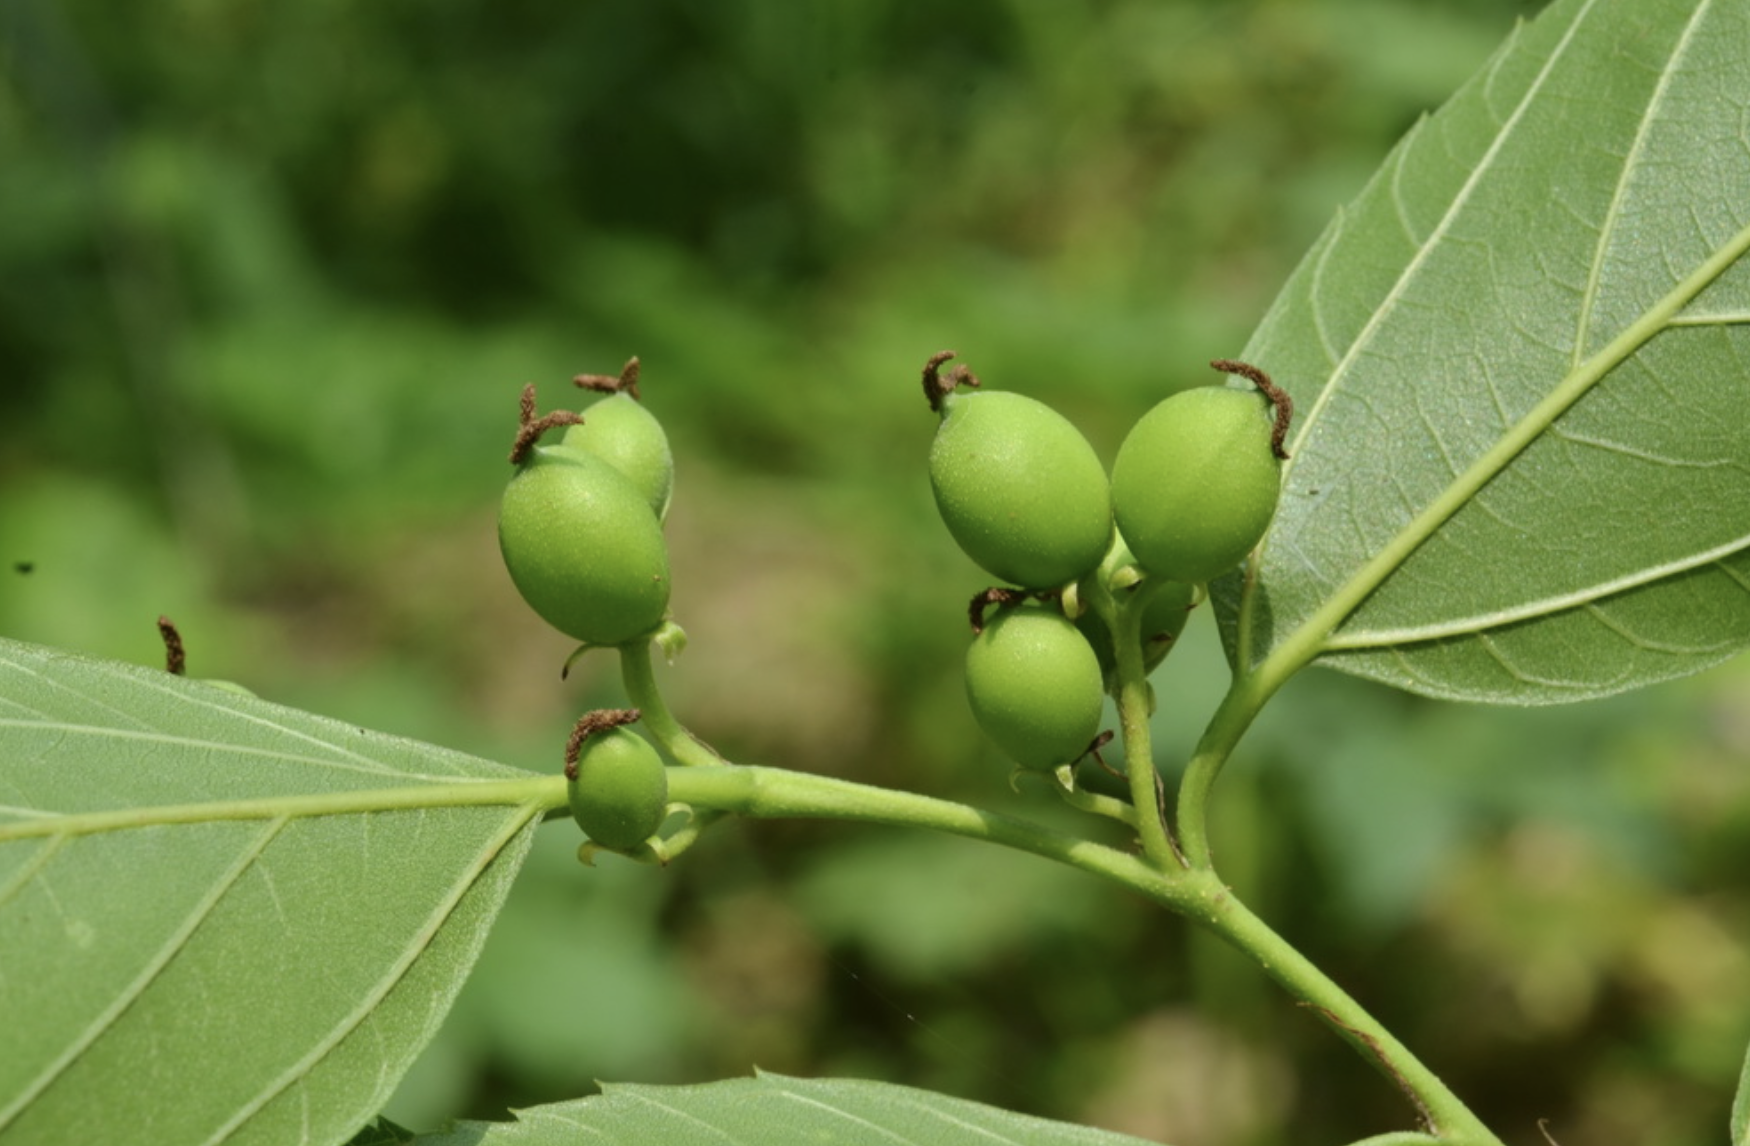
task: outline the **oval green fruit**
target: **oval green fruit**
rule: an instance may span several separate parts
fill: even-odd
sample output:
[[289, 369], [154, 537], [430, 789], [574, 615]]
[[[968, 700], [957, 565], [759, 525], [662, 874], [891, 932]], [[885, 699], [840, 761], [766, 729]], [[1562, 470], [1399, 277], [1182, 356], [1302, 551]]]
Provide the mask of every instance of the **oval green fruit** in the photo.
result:
[[563, 447], [585, 450], [603, 459], [624, 475], [643, 494], [659, 521], [665, 518], [672, 494], [674, 468], [671, 448], [659, 421], [630, 393], [621, 392], [602, 399], [582, 411], [584, 422], [568, 427], [561, 441]]
[[1263, 395], [1251, 389], [1205, 387], [1180, 392], [1156, 405], [1133, 427], [1120, 448], [1112, 473], [1112, 497], [1119, 531], [1140, 565], [1154, 575], [1186, 583], [1203, 583], [1237, 566], [1262, 538], [1276, 510], [1280, 492], [1280, 463], [1272, 451], [1270, 405]]
[[512, 580], [527, 603], [551, 625], [579, 641], [599, 645], [621, 644], [658, 628], [666, 614], [670, 589], [668, 556], [660, 524], [643, 495], [619, 472], [594, 454], [562, 447], [536, 447], [505, 489], [499, 523], [501, 551]]
[[1069, 421], [1041, 402], [1012, 392], [955, 392], [945, 396], [942, 419], [930, 452], [929, 471], [939, 512], [953, 537], [967, 555], [990, 574], [1010, 584], [1029, 589], [1056, 588], [1077, 579], [1099, 564], [1112, 539], [1112, 507], [1106, 474], [1091, 446]]
[[641, 736], [621, 726], [592, 733], [581, 744], [577, 762], [577, 779], [568, 781], [567, 792], [571, 815], [592, 842], [611, 850], [626, 851], [636, 847], [656, 833], [665, 818], [668, 793], [667, 772], [655, 750]]
[[968, 700], [981, 730], [1008, 756], [1023, 767], [1045, 770], [1081, 758], [1097, 734], [1103, 701], [1102, 672], [1094, 651], [1077, 627], [1060, 613], [1042, 606], [1026, 605], [1001, 610], [974, 640], [965, 659]]

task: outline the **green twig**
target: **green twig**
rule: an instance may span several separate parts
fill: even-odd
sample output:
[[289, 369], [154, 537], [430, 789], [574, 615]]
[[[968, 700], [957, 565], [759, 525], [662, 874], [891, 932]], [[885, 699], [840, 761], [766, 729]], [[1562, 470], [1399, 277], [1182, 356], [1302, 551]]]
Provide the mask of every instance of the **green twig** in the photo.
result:
[[1019, 819], [952, 801], [779, 768], [735, 765], [717, 768], [671, 768], [669, 795], [677, 803], [756, 818], [824, 818], [930, 829], [994, 843], [1055, 860], [1137, 890], [1178, 911], [1189, 905], [1174, 877], [1157, 871], [1133, 854]]
[[1171, 836], [1159, 807], [1157, 771], [1153, 757], [1150, 728], [1153, 700], [1142, 650], [1140, 631], [1141, 617], [1156, 586], [1147, 583], [1120, 596], [1110, 590], [1111, 571], [1130, 556], [1119, 541], [1090, 586], [1089, 603], [1099, 614], [1111, 635], [1114, 658], [1115, 700], [1118, 711], [1126, 774], [1143, 853], [1161, 872], [1181, 870], [1186, 864]]
[[1144, 858], [1013, 818], [940, 799], [768, 767], [733, 766], [709, 769], [671, 769], [670, 797], [695, 807], [759, 818], [826, 818], [933, 829], [1006, 846], [1056, 860], [1120, 884], [1205, 927], [1249, 955], [1273, 979], [1351, 1045], [1405, 1093], [1430, 1133], [1445, 1142], [1476, 1146], [1501, 1146], [1499, 1141], [1443, 1082], [1330, 978], [1244, 906], [1211, 871], [1160, 870]]
[[1175, 818], [1179, 842], [1187, 863], [1192, 867], [1207, 870], [1213, 868], [1213, 854], [1208, 834], [1208, 805], [1216, 778], [1238, 741], [1254, 719], [1262, 704], [1258, 677], [1238, 676], [1234, 681], [1203, 733], [1180, 782]]
[[723, 766], [726, 761], [682, 726], [669, 709], [655, 678], [649, 641], [638, 641], [618, 647], [624, 686], [631, 701], [642, 713], [642, 725], [676, 762], [689, 766]]
[[1072, 775], [1069, 785], [1054, 783], [1054, 789], [1064, 802], [1080, 811], [1109, 818], [1125, 825], [1134, 831], [1139, 830], [1137, 810], [1131, 803], [1076, 786]]
[[[1209, 871], [1186, 873], [1181, 882], [1191, 890], [1190, 906], [1175, 908], [1217, 934], [1255, 960], [1262, 970], [1329, 1026], [1402, 1091], [1416, 1109], [1426, 1133], [1444, 1142], [1476, 1146], [1501, 1146], [1500, 1141], [1439, 1078], [1336, 983], [1247, 908]], [[1425, 1138], [1385, 1136], [1385, 1142], [1419, 1142]]]

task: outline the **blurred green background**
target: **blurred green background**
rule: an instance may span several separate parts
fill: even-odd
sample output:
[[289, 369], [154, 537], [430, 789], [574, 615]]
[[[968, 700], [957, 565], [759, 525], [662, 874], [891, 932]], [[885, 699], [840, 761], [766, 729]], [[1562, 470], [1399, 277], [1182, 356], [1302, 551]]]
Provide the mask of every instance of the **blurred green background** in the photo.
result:
[[[1534, 5], [1503, 0], [1206, 2], [609, 0], [581, 3], [8, 0], [0, 15], [0, 634], [153, 664], [159, 612], [182, 624], [194, 674], [232, 678], [282, 702], [539, 769], [553, 768], [573, 716], [621, 697], [608, 656], [558, 678], [569, 645], [521, 607], [498, 563], [493, 520], [522, 383], [561, 405], [571, 376], [643, 357], [646, 402], [667, 424], [680, 462], [671, 536], [677, 613], [693, 644], [663, 679], [684, 721], [728, 754], [1060, 816], [1036, 790], [1016, 792], [974, 732], [959, 685], [966, 599], [985, 582], [936, 522], [922, 463], [934, 428], [915, 383], [924, 357], [951, 345], [990, 383], [1052, 401], [1110, 458], [1128, 423], [1170, 390], [1210, 380], [1204, 361], [1236, 352], [1298, 256], [1416, 116], [1440, 103]], [[586, 1093], [596, 1079], [693, 1082], [765, 1069], [888, 1079], [1192, 1146], [1336, 1142], [1408, 1123], [1393, 1089], [1232, 953], [1085, 877], [959, 841], [806, 823], [726, 825], [671, 870], [575, 865], [571, 828], [549, 827], [452, 1019], [387, 1113], [417, 1127]], [[1287, 688], [1224, 778], [1215, 837], [1230, 880], [1517, 1142], [1544, 1120], [1562, 1144], [1718, 1142], [1750, 1023], [1750, 674], [1743, 665], [1583, 709], [1501, 712], [1439, 706], [1317, 671]], [[1179, 759], [1218, 696], [1224, 670], [1205, 616], [1158, 676], [1162, 760]]]

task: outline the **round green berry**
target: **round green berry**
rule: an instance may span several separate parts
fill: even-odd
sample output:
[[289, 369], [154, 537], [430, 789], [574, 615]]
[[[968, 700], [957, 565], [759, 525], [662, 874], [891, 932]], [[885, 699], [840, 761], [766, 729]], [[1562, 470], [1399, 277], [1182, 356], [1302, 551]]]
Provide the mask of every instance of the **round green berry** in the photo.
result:
[[666, 435], [657, 419], [631, 393], [621, 392], [599, 400], [582, 411], [584, 421], [567, 428], [561, 443], [564, 447], [584, 450], [605, 460], [623, 475], [643, 494], [659, 521], [665, 518], [672, 494], [674, 468], [672, 454]]
[[1112, 473], [1112, 496], [1119, 532], [1141, 566], [1152, 574], [1184, 583], [1203, 583], [1236, 567], [1262, 538], [1274, 514], [1280, 494], [1280, 462], [1272, 451], [1270, 405], [1265, 396], [1251, 389], [1208, 387], [1183, 391], [1159, 403], [1134, 426], [1120, 448]]
[[617, 851], [631, 850], [655, 834], [665, 818], [668, 793], [667, 772], [659, 756], [646, 740], [623, 726], [590, 733], [581, 743], [576, 763], [576, 778], [568, 781], [567, 792], [571, 815], [591, 841], [604, 848]]
[[670, 590], [668, 556], [660, 524], [646, 499], [618, 470], [591, 453], [562, 446], [534, 448], [506, 488], [500, 512], [499, 537], [504, 561], [516, 587], [527, 602], [548, 623], [577, 640], [596, 645], [619, 645], [653, 631], [665, 620]]
[[1097, 734], [1103, 701], [1102, 672], [1095, 653], [1076, 625], [1052, 608], [1029, 604], [1002, 609], [988, 622], [969, 648], [966, 659], [966, 682], [969, 704], [982, 731], [1007, 755], [1023, 767], [1045, 770], [1080, 759]]
[[961, 549], [986, 571], [1009, 584], [1032, 589], [1055, 588], [1074, 581], [1098, 565], [1112, 540], [1111, 498], [1105, 472], [1090, 444], [1070, 422], [1041, 402], [1015, 393], [954, 391], [942, 400], [942, 418], [930, 452], [929, 471], [939, 513]]

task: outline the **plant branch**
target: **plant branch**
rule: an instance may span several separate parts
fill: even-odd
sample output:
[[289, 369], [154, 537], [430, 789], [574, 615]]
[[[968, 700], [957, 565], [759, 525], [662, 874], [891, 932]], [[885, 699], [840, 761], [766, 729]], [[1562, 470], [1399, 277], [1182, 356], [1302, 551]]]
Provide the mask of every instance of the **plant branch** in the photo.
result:
[[[1187, 872], [1180, 883], [1192, 890], [1191, 906], [1175, 908], [1253, 958], [1262, 970], [1316, 1015], [1405, 1093], [1417, 1110], [1427, 1134], [1443, 1142], [1479, 1146], [1501, 1146], [1500, 1141], [1439, 1078], [1336, 983], [1241, 903], [1210, 871]], [[1428, 1141], [1424, 1136], [1390, 1134], [1373, 1142], [1410, 1143]]]
[[715, 768], [670, 768], [670, 799], [696, 808], [760, 818], [823, 818], [929, 829], [985, 841], [1048, 858], [1130, 887], [1178, 911], [1189, 905], [1175, 875], [1162, 874], [1136, 855], [1023, 820], [948, 800], [773, 767], [735, 765]]
[[1216, 779], [1236, 744], [1255, 718], [1272, 689], [1262, 690], [1258, 676], [1236, 676], [1198, 743], [1179, 785], [1175, 818], [1179, 842], [1186, 860], [1191, 867], [1208, 870], [1213, 868], [1213, 851], [1208, 835], [1208, 805]]
[[[1476, 1146], [1500, 1146], [1500, 1142], [1444, 1083], [1347, 993], [1240, 902], [1212, 871], [1159, 870], [1149, 860], [1021, 820], [941, 799], [777, 768], [735, 765], [715, 768], [671, 768], [670, 798], [696, 808], [757, 818], [825, 818], [931, 829], [985, 841], [1050, 858], [1122, 885], [1214, 932], [1252, 958], [1271, 977], [1366, 1058], [1407, 1095], [1431, 1134], [1445, 1142]], [[1427, 1140], [1411, 1135], [1382, 1141], [1418, 1142]]]
[[623, 683], [629, 697], [642, 714], [642, 725], [676, 762], [689, 766], [724, 766], [726, 761], [682, 726], [672, 713], [662, 695], [654, 673], [650, 641], [642, 640], [619, 646]]
[[1169, 833], [1160, 808], [1157, 794], [1158, 774], [1153, 756], [1150, 726], [1152, 694], [1143, 657], [1140, 633], [1140, 619], [1151, 592], [1147, 586], [1111, 610], [1109, 623], [1112, 631], [1115, 669], [1118, 686], [1116, 698], [1128, 780], [1144, 854], [1163, 872], [1183, 870], [1186, 861]]

